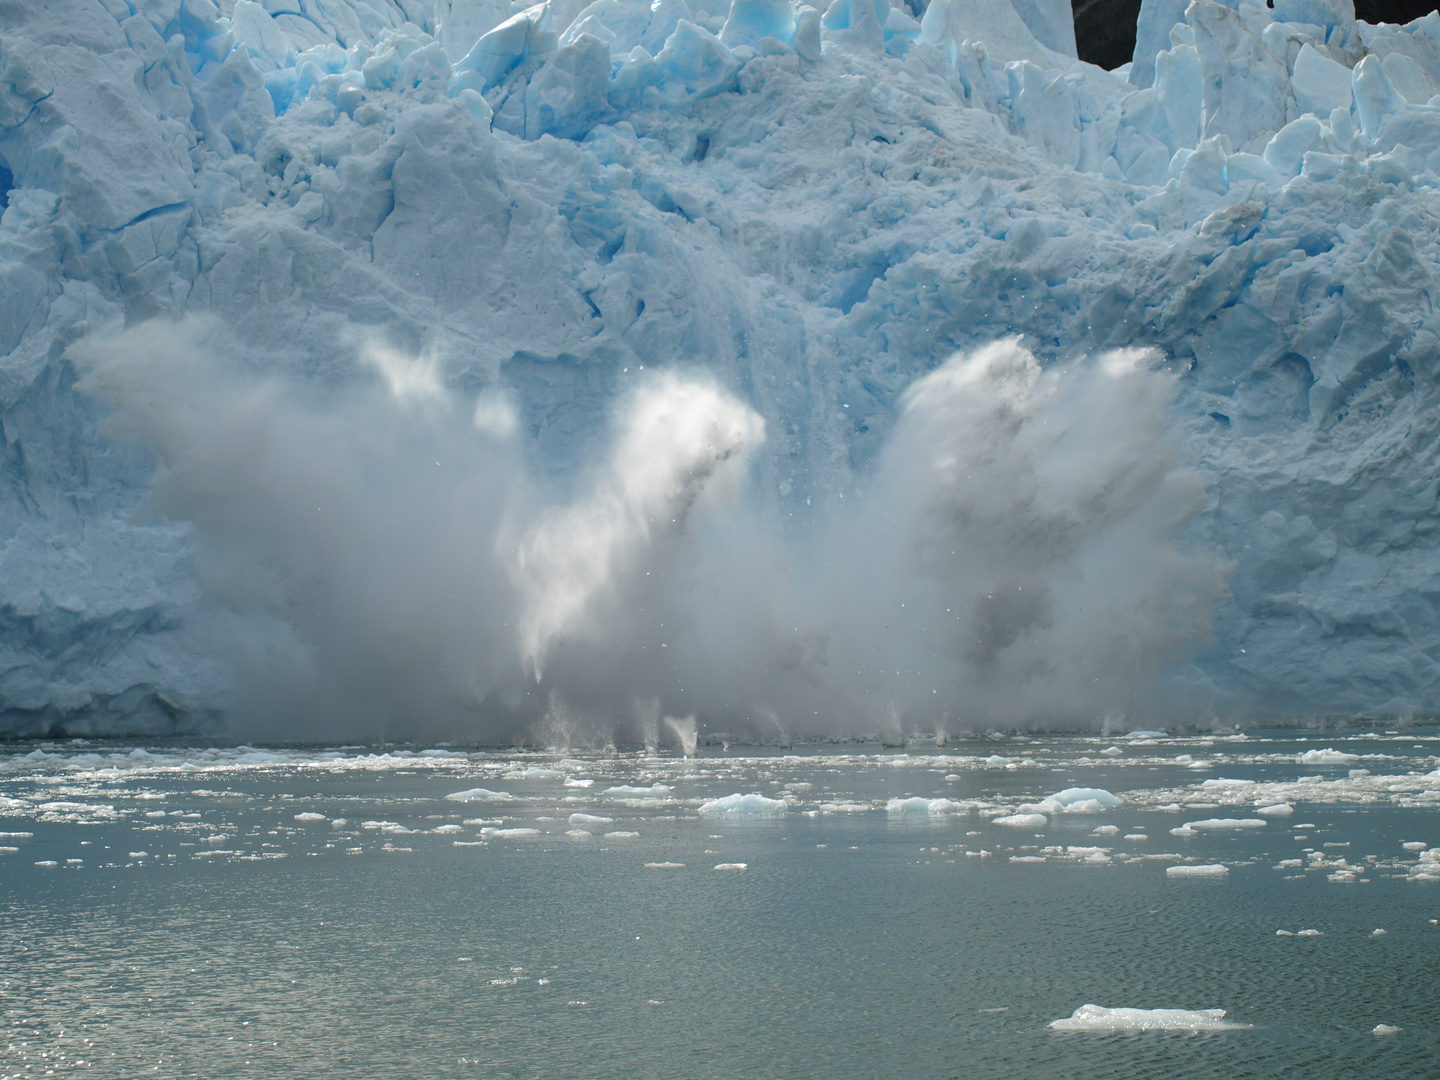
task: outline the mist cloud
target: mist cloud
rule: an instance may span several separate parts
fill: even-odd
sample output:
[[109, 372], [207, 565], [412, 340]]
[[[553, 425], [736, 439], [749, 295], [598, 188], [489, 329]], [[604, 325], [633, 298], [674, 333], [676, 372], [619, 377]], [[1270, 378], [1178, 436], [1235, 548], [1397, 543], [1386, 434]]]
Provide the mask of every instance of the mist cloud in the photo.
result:
[[85, 390], [111, 405], [110, 437], [141, 441], [157, 454], [152, 511], [192, 523], [204, 602], [191, 613], [191, 631], [234, 669], [233, 726], [248, 737], [509, 739], [531, 733], [548, 740], [649, 739], [694, 729], [659, 717], [697, 717], [702, 727], [788, 734], [1069, 725], [1175, 707], [1158, 677], [1205, 638], [1221, 575], [1212, 560], [1180, 553], [1172, 538], [1205, 494], [1196, 478], [1177, 466], [1166, 413], [1174, 385], [1148, 354], [1132, 350], [1046, 371], [1014, 340], [951, 359], [911, 387], [883, 450], [854, 491], [800, 527], [783, 527], [751, 489], [751, 462], [765, 451], [765, 420], [703, 373], [656, 372], [615, 406], [609, 448], [563, 497], [531, 469], [512, 398], [501, 386], [471, 398], [445, 386], [440, 363], [371, 343], [357, 353], [357, 378], [340, 392], [255, 373], [209, 325], [151, 323], [74, 350]]

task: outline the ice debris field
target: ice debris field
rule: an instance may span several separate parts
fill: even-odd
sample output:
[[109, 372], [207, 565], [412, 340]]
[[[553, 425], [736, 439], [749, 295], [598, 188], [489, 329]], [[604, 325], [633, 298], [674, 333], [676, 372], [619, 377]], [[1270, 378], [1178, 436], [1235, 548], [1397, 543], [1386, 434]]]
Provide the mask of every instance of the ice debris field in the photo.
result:
[[[835, 0], [822, 10], [787, 0], [297, 0], [27, 0], [0, 12], [0, 731], [24, 734], [215, 730], [232, 713], [355, 690], [331, 728], [381, 736], [420, 713], [539, 721], [586, 687], [613, 704], [653, 694], [667, 711], [756, 726], [937, 725], [967, 708], [1018, 724], [1168, 709], [1177, 717], [1357, 711], [1396, 715], [1440, 708], [1440, 621], [1435, 592], [1439, 332], [1431, 300], [1440, 236], [1440, 14], [1403, 26], [1359, 24], [1346, 0], [1276, 0], [1275, 6], [1145, 0], [1133, 64], [1109, 73], [1076, 60], [1068, 6], [1049, 0]], [[1296, 779], [1259, 792], [1275, 806], [1311, 791]]]
[[[146, 867], [170, 860], [263, 860], [305, 855], [412, 853], [419, 847], [466, 851], [504, 843], [617, 844], [611, 851], [654, 868], [746, 869], [744, 847], [693, 852], [672, 844], [675, 821], [719, 827], [813, 819], [849, 820], [866, 829], [889, 826], [930, 830], [936, 864], [965, 864], [969, 860], [1135, 867], [1174, 877], [1221, 877], [1235, 869], [1276, 871], [1285, 879], [1369, 884], [1378, 878], [1440, 883], [1440, 836], [1397, 840], [1392, 830], [1356, 835], [1338, 815], [1377, 809], [1424, 813], [1414, 819], [1428, 829], [1440, 804], [1440, 744], [1432, 733], [1344, 737], [1345, 749], [1295, 749], [1294, 738], [1194, 737], [1154, 738], [1143, 732], [1110, 746], [1104, 738], [1021, 739], [1022, 752], [1009, 759], [954, 748], [871, 752], [832, 747], [756, 757], [737, 752], [687, 759], [648, 752], [573, 757], [554, 752], [381, 748], [266, 750], [247, 747], [114, 749], [50, 743], [0, 755], [0, 854], [34, 866]], [[244, 787], [291, 782], [328, 786], [390, 775], [419, 777], [429, 793], [387, 799], [371, 792], [265, 796]], [[39, 826], [63, 826], [56, 836], [80, 836], [98, 826], [121, 829], [130, 839], [93, 853], [47, 844], [45, 858], [34, 858], [29, 843]], [[1073, 787], [1045, 793], [1055, 774], [1101, 771], [1116, 789]], [[1320, 773], [1312, 763], [1318, 752], [1329, 756]]]

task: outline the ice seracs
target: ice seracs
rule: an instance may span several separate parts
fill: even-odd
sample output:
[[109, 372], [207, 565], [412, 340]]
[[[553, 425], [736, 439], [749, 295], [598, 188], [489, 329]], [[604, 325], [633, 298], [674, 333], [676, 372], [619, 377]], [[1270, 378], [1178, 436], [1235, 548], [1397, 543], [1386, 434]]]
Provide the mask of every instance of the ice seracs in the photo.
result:
[[[1152, 569], [1185, 589], [1148, 588], [1147, 631], [1115, 647], [1135, 656], [1154, 627], [1183, 626], [1200, 653], [1144, 660], [1168, 677], [1163, 701], [1186, 717], [1229, 711], [1415, 713], [1440, 707], [1440, 617], [1421, 601], [1437, 519], [1429, 470], [1440, 350], [1428, 303], [1435, 279], [1440, 14], [1402, 26], [1360, 24], [1344, 2], [1146, 3], [1129, 71], [1108, 74], [1078, 62], [1065, 4], [837, 1], [824, 9], [778, 0], [332, 2], [296, 14], [246, 0], [103, 6], [23, 0], [7, 28], [0, 94], [0, 415], [9, 480], [0, 499], [0, 732], [191, 732], [227, 721], [259, 657], [300, 657], [269, 689], [314, 676], [322, 689], [383, 666], [393, 642], [362, 634], [395, 610], [381, 588], [404, 562], [391, 551], [371, 576], [344, 520], [325, 533], [279, 490], [265, 505], [292, 515], [281, 575], [236, 598], [210, 558], [240, 542], [252, 513], [206, 532], [216, 484], [196, 466], [233, 459], [208, 421], [166, 446], [148, 409], [169, 393], [183, 414], [199, 403], [189, 346], [174, 366], [95, 370], [120, 328], [206, 314], [270, 393], [296, 404], [382, 384], [399, 410], [425, 409], [454, 394], [467, 432], [499, 455], [517, 447], [563, 489], [603, 454], [597, 428], [639, 375], [684, 360], [732, 398], [739, 441], [766, 520], [794, 529], [852, 506], [915, 387], [951, 357], [1021, 334], [1041, 368], [1113, 348], [1152, 347], [1177, 380], [1165, 428], [1144, 434], [1205, 488], [1195, 518], [1178, 499], [1150, 522], [1122, 513], [1105, 544], [1067, 533], [1075, 564], [1029, 593], [986, 590], [974, 667], [1071, 655], [1042, 639], [1047, 622], [1083, 606], [1065, 582], [1126, 579], [1101, 553], [1181, 535]], [[641, 492], [602, 482], [541, 531], [508, 538], [514, 562], [456, 615], [456, 625], [511, 588], [523, 601], [504, 641], [478, 640], [442, 657], [448, 632], [407, 660], [433, 686], [465, 656], [472, 669], [445, 690], [460, 713], [524, 694], [472, 659], [501, 652], [543, 677], [576, 638], [607, 642], [596, 616], [616, 576], [635, 570], [635, 542], [703, 453]], [[779, 659], [800, 683], [842, 667], [828, 643], [797, 629]], [[459, 479], [436, 496], [420, 458], [389, 497], [409, 492], [427, 513], [452, 506]], [[1233, 568], [1222, 590], [1198, 588], [1170, 556], [1184, 549]], [[195, 488], [160, 507], [152, 482], [167, 450]], [[301, 555], [318, 549], [335, 589], [316, 596]], [[1144, 470], [1109, 469], [1101, 491], [1132, 495]], [[1094, 721], [1120, 692], [1084, 709]]]

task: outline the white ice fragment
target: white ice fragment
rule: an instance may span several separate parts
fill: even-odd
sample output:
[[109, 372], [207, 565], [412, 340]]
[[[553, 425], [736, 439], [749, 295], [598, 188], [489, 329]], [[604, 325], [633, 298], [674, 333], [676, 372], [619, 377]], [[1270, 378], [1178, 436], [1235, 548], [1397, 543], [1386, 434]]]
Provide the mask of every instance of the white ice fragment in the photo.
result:
[[1241, 788], [1254, 785], [1257, 781], [1245, 779], [1219, 778], [1211, 778], [1201, 783], [1200, 788], [1205, 789], [1213, 789], [1222, 788], [1226, 789]]
[[504, 773], [504, 779], [549, 779], [561, 777], [565, 774], [558, 770], [536, 766], [528, 766], [521, 769], [515, 769]]
[[432, 833], [439, 834], [451, 834], [463, 832], [462, 826], [451, 823], [437, 826], [431, 830]]
[[537, 836], [540, 834], [538, 828], [528, 827], [516, 827], [512, 828], [486, 828], [481, 830], [481, 835], [502, 838], [521, 838]]
[[1256, 814], [1266, 817], [1273, 817], [1290, 816], [1295, 812], [1292, 804], [1288, 802], [1282, 802], [1268, 805], [1258, 806], [1255, 810]]
[[478, 787], [448, 794], [444, 798], [448, 800], [460, 802], [509, 801], [515, 797], [509, 793], [500, 791], [493, 791]]
[[1289, 937], [1295, 936], [1293, 932], [1283, 929], [1277, 929], [1276, 936]]
[[672, 789], [662, 783], [649, 786], [618, 785], [610, 787], [604, 790], [603, 794], [607, 796], [659, 796], [671, 794]]
[[666, 862], [648, 862], [644, 864], [644, 868], [657, 869], [674, 869], [685, 868], [687, 864], [676, 862], [664, 861]]
[[1403, 1030], [1402, 1028], [1382, 1023], [1377, 1025], [1371, 1032], [1376, 1036], [1387, 1036], [1396, 1034]]
[[1313, 928], [1301, 929], [1295, 936], [1302, 937], [1308, 937], [1323, 936], [1323, 932]]
[[1068, 788], [1047, 797], [1036, 804], [1023, 806], [1021, 809], [1027, 812], [1039, 812], [1048, 814], [1063, 813], [1083, 813], [1096, 812], [1114, 807], [1120, 803], [1120, 799], [1109, 791], [1097, 788]]
[[1226, 1030], [1244, 1028], [1250, 1025], [1225, 1020], [1226, 1010], [1220, 1009], [1189, 1010], [1169, 1009], [1109, 1008], [1087, 1004], [1077, 1009], [1069, 1018], [1053, 1021], [1048, 1027], [1060, 1031], [1127, 1032]]
[[1114, 825], [1101, 825], [1094, 828], [1091, 832], [1092, 835], [1115, 835], [1119, 833], [1119, 827]]
[[1105, 749], [1100, 751], [1100, 754], [1106, 756], [1119, 756], [1123, 754], [1123, 752], [1118, 746], [1110, 746]]
[[293, 815], [294, 820], [302, 822], [314, 822], [327, 820], [326, 815], [314, 812], [307, 811]]
[[1429, 845], [1424, 842], [1404, 842], [1401, 846], [1405, 851], [1415, 852], [1424, 851]]
[[572, 825], [596, 825], [613, 823], [614, 819], [609, 817], [580, 812], [569, 815], [568, 822]]
[[983, 760], [985, 765], [995, 767], [1009, 767], [1015, 765], [1011, 759], [998, 755], [992, 755]]
[[1184, 827], [1191, 830], [1206, 831], [1219, 831], [1264, 828], [1267, 823], [1263, 819], [1255, 818], [1213, 818], [1187, 822]]
[[635, 831], [625, 831], [613, 831], [604, 833], [604, 838], [609, 839], [627, 839], [639, 837], [639, 833]]
[[886, 809], [890, 814], [913, 813], [940, 815], [964, 810], [963, 804], [945, 798], [928, 799], [923, 797], [912, 797], [910, 798], [892, 798], [887, 801]]
[[569, 788], [589, 788], [593, 786], [595, 782], [593, 779], [585, 778], [572, 778], [565, 779], [563, 786]]
[[1384, 928], [1377, 928], [1371, 931], [1371, 937], [1384, 936], [1388, 933]]
[[1112, 861], [1110, 853], [1112, 849], [1092, 846], [1067, 846], [1065, 850], [1067, 855], [1081, 859], [1086, 862], [1099, 863], [1107, 863]]
[[143, 851], [134, 851], [128, 852], [128, 857], [133, 859], [149, 857], [149, 852], [141, 850]]
[[578, 839], [584, 839], [592, 837], [593, 834], [587, 830], [578, 828], [574, 828], [566, 831], [567, 836]]
[[1037, 813], [1020, 813], [992, 818], [992, 824], [1021, 828], [1045, 828], [1048, 824], [1048, 820], [1045, 815]]
[[1345, 764], [1358, 760], [1360, 755], [1347, 753], [1330, 748], [1325, 748], [1306, 751], [1298, 756], [1298, 763], [1313, 765], [1334, 765]]
[[1199, 865], [1180, 865], [1167, 867], [1166, 872], [1168, 876], [1181, 877], [1215, 877], [1228, 875], [1230, 869], [1222, 864], [1203, 864]]
[[734, 793], [727, 796], [706, 801], [699, 806], [698, 812], [702, 814], [722, 814], [738, 816], [753, 815], [766, 815], [784, 812], [787, 804], [783, 800], [770, 798], [756, 793]]
[[714, 865], [714, 869], [718, 871], [742, 871], [747, 869], [748, 864], [741, 862], [733, 862], [731, 863], [722, 863]]

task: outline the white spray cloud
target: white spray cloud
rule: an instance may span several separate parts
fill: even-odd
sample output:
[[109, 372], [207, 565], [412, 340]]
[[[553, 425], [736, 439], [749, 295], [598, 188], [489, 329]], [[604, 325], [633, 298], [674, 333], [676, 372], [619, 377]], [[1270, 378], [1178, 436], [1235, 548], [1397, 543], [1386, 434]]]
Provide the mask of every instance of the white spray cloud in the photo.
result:
[[142, 440], [156, 451], [155, 511], [192, 522], [205, 601], [191, 614], [190, 631], [234, 663], [241, 691], [231, 709], [246, 735], [508, 738], [530, 729], [550, 741], [673, 736], [692, 746], [697, 725], [792, 735], [899, 727], [966, 728], [1074, 723], [1165, 706], [1155, 677], [1204, 636], [1221, 577], [1212, 560], [1180, 554], [1172, 538], [1204, 494], [1194, 477], [1177, 467], [1166, 414], [1173, 384], [1146, 353], [1128, 351], [1047, 372], [1013, 340], [949, 361], [911, 387], [884, 448], [855, 491], [801, 530], [786, 530], [748, 489], [748, 462], [764, 448], [764, 420], [709, 378], [658, 373], [618, 406], [610, 447], [570, 497], [558, 498], [526, 466], [514, 399], [497, 387], [468, 402], [444, 385], [438, 364], [372, 348], [361, 361], [381, 376], [317, 403], [295, 382], [250, 375], [211, 327], [147, 325], [76, 351], [85, 390], [111, 403], [113, 436]]

